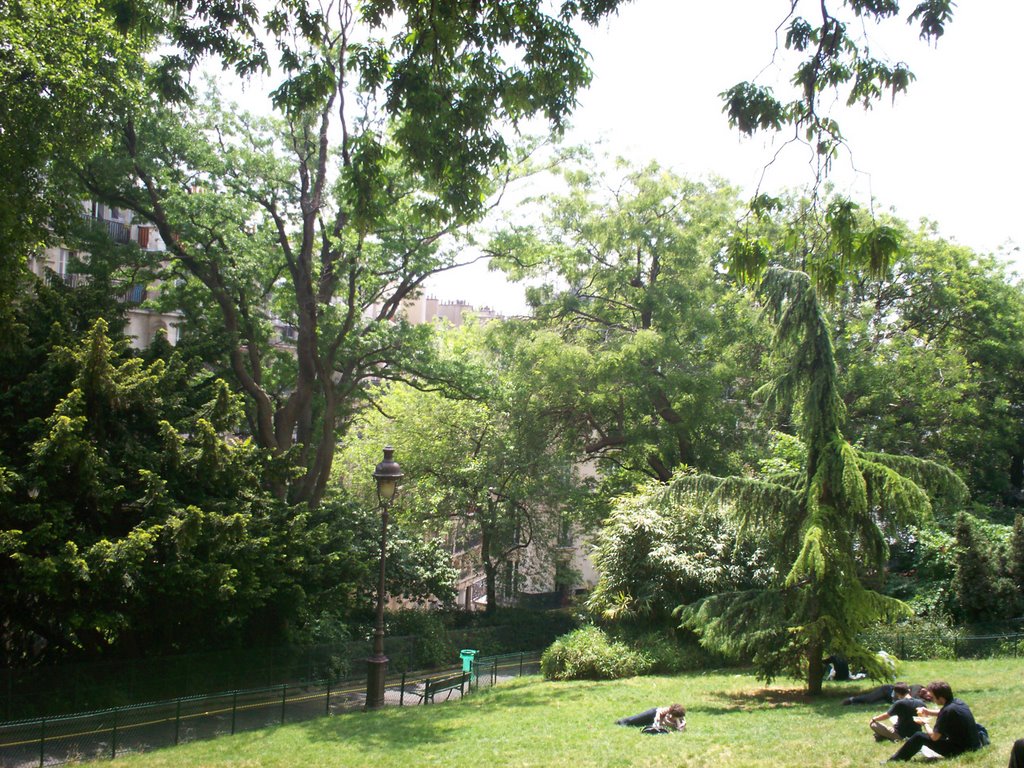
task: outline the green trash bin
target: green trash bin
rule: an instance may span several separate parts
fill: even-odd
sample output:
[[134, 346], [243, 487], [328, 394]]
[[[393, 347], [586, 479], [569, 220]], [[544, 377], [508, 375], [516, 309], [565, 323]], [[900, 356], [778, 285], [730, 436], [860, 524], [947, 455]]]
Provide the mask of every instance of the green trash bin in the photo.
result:
[[470, 674], [470, 683], [475, 680], [474, 660], [479, 651], [471, 649], [462, 649], [460, 652], [460, 656], [462, 660], [463, 672]]

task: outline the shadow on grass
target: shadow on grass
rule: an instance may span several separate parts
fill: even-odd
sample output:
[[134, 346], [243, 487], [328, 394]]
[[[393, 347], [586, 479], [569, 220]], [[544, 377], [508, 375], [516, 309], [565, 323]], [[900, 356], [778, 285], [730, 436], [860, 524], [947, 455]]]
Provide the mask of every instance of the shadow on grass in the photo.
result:
[[822, 717], [833, 718], [837, 715], [836, 709], [842, 707], [841, 700], [860, 691], [828, 689], [815, 696], [808, 694], [804, 688], [756, 688], [739, 691], [709, 691], [705, 697], [708, 704], [700, 707], [701, 711], [710, 715], [721, 715], [760, 710], [790, 709], [799, 707]]
[[[466, 725], [482, 707], [497, 707], [510, 711], [509, 717], [514, 719], [513, 710], [540, 707], [551, 708], [550, 693], [542, 690], [530, 691], [528, 684], [504, 683], [501, 688], [478, 692], [460, 700], [424, 706], [406, 707], [388, 707], [378, 712], [369, 713], [357, 711], [311, 721], [299, 725], [311, 743], [350, 744], [361, 748], [416, 752], [430, 746], [436, 746], [462, 738], [462, 731]], [[560, 692], [559, 703], [586, 702], [589, 687], [577, 684]]]

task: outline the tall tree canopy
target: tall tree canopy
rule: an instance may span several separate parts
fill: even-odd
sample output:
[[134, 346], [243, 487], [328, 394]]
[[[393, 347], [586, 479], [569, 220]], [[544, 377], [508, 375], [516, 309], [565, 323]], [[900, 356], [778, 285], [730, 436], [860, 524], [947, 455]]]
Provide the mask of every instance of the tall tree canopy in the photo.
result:
[[537, 323], [562, 343], [543, 343], [543, 334], [534, 343], [536, 386], [544, 392], [551, 417], [563, 421], [577, 437], [584, 455], [601, 461], [606, 474], [646, 475], [666, 482], [680, 465], [720, 472], [739, 467], [734, 453], [745, 434], [736, 425], [745, 419], [742, 391], [752, 381], [747, 374], [758, 358], [759, 328], [745, 298], [736, 294], [713, 266], [739, 206], [734, 191], [719, 183], [695, 183], [653, 166], [622, 170], [620, 179], [581, 170], [565, 170], [567, 193], [544, 196], [531, 210], [540, 220], [503, 229], [488, 245], [497, 262], [513, 279], [533, 278], [527, 292]]
[[121, 34], [102, 4], [91, 0], [13, 0], [0, 5], [0, 149], [0, 283], [0, 328], [11, 322], [10, 310], [21, 286], [18, 280], [27, 254], [47, 242], [55, 219], [78, 214], [69, 207], [66, 190], [53, 184], [53, 177], [64, 167], [81, 161], [88, 153], [106, 141], [108, 123], [142, 95], [142, 54], [150, 43], [142, 36]]
[[980, 500], [1019, 503], [1024, 471], [1021, 447], [1021, 372], [1024, 368], [1024, 287], [1014, 281], [998, 258], [940, 238], [934, 224], [923, 223], [916, 228], [890, 216], [880, 216], [840, 198], [825, 199], [823, 209], [806, 199], [760, 197], [755, 207], [756, 215], [737, 227], [728, 249], [735, 274], [759, 275], [771, 259], [811, 275], [818, 293], [830, 300], [835, 327], [836, 361], [849, 416], [848, 431], [852, 441], [875, 450], [898, 450], [955, 467]]
[[533, 358], [521, 350], [528, 345], [529, 331], [515, 323], [493, 323], [481, 328], [473, 324], [445, 331], [443, 355], [468, 361], [474, 370], [473, 389], [461, 392], [422, 391], [402, 384], [389, 385], [376, 403], [379, 408], [361, 414], [355, 436], [342, 452], [341, 471], [357, 489], [362, 484], [365, 497], [370, 496], [367, 472], [349, 472], [350, 467], [371, 465], [385, 441], [397, 449], [406, 478], [397, 517], [405, 525], [433, 537], [444, 536], [476, 558], [485, 578], [488, 613], [498, 606], [498, 586], [504, 581], [510, 595], [519, 592], [528, 577], [542, 577], [557, 568], [563, 520], [571, 519], [573, 494], [580, 483], [571, 443], [562, 436], [563, 424], [550, 418], [544, 395], [534, 387]]
[[[356, 3], [345, 0], [314, 6], [290, 0], [259, 4], [174, 0], [124, 0], [103, 4], [82, 1], [73, 7], [103, 15], [101, 34], [136, 43], [129, 58], [136, 70], [114, 73], [130, 84], [145, 83], [154, 98], [125, 99], [114, 112], [101, 112], [115, 144], [82, 169], [86, 194], [131, 210], [157, 227], [168, 249], [171, 277], [185, 279], [196, 328], [222, 327], [213, 345], [234, 385], [247, 397], [250, 426], [261, 446], [302, 466], [301, 476], [276, 489], [279, 496], [316, 503], [323, 497], [336, 440], [365, 394], [365, 382], [373, 375], [412, 377], [435, 375], [424, 360], [413, 360], [411, 332], [393, 323], [399, 302], [415, 294], [429, 275], [455, 265], [450, 239], [485, 210], [496, 170], [509, 159], [506, 129], [536, 115], [560, 129], [591, 76], [573, 23], [596, 23], [614, 11], [620, 0], [565, 0], [560, 3], [384, 0]], [[885, 66], [852, 36], [825, 3], [820, 26], [793, 17], [787, 45], [807, 58], [797, 73], [803, 96], [767, 120], [764, 94], [755, 88], [728, 97], [730, 117], [742, 128], [819, 125], [819, 90], [852, 81], [856, 98], [870, 104], [887, 87], [905, 86], [905, 68]], [[259, 121], [212, 107], [173, 106], [188, 103], [183, 76], [209, 54], [242, 75], [271, 70], [279, 80], [271, 96], [280, 120]], [[949, 3], [929, 0], [912, 12], [929, 38], [938, 37], [949, 18]], [[845, 1], [839, 7], [879, 22], [898, 13], [898, 4]], [[273, 321], [286, 325], [295, 348], [292, 362], [273, 348]], [[114, 77], [93, 78], [103, 61], [122, 62], [121, 51], [111, 51], [85, 72], [87, 82], [112, 83]], [[136, 48], [163, 42], [148, 72], [141, 71]], [[686, 461], [692, 436], [678, 430], [680, 460]], [[675, 459], [649, 454], [659, 475]], [[18, 86], [23, 73], [13, 64], [1, 73]], [[9, 27], [14, 31], [20, 13], [37, 5], [18, 2]], [[38, 101], [44, 90], [33, 86], [18, 91]], [[77, 101], [57, 100], [74, 115]], [[41, 171], [50, 157], [29, 165]], [[212, 314], [207, 322], [196, 316], [202, 309]], [[187, 302], [181, 291], [167, 301]]]
[[943, 240], [927, 229], [913, 231], [898, 223], [902, 248], [885, 273], [877, 279], [865, 276], [848, 284], [839, 303], [837, 349], [850, 416], [850, 436], [873, 450], [885, 447], [931, 458], [956, 468], [968, 483], [975, 498], [986, 502], [1020, 504], [1024, 479], [1024, 286], [1010, 280], [998, 259]]
[[[261, 19], [271, 32], [288, 39], [279, 62], [286, 78], [272, 95], [282, 117], [265, 119], [241, 115], [212, 101], [193, 108], [145, 104], [117, 124], [117, 150], [95, 158], [82, 174], [90, 195], [132, 210], [156, 225], [167, 247], [169, 274], [180, 281], [180, 291], [167, 290], [164, 301], [184, 307], [203, 336], [200, 340], [247, 399], [250, 427], [260, 446], [299, 465], [304, 471], [276, 493], [293, 501], [319, 502], [325, 492], [336, 442], [366, 397], [369, 380], [439, 378], [425, 353], [427, 329], [412, 329], [397, 317], [401, 302], [416, 295], [426, 278], [457, 263], [451, 240], [484, 210], [494, 169], [509, 155], [501, 127], [539, 113], [559, 127], [590, 76], [570, 20], [579, 13], [592, 22], [613, 7], [609, 3], [566, 3], [559, 14], [548, 15], [538, 3], [494, 4], [482, 9], [467, 4], [343, 3], [306, 14], [298, 5], [284, 3]], [[283, 353], [275, 346], [281, 328], [288, 330], [292, 349]], [[294, 22], [301, 30], [300, 42], [284, 33]]]

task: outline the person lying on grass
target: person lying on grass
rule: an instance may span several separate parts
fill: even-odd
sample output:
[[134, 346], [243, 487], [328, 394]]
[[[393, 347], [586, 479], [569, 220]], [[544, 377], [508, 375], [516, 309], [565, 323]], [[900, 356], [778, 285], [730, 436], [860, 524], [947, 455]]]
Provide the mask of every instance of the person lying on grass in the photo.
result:
[[[884, 684], [861, 694], [855, 695], [847, 698], [842, 701], [843, 705], [865, 704], [883, 702], [891, 703], [895, 701], [894, 684]], [[927, 701], [929, 695], [925, 686], [914, 684], [909, 685], [911, 697], [922, 699]]]
[[686, 727], [686, 711], [682, 704], [674, 703], [668, 706], [652, 708], [633, 716], [622, 718], [616, 721], [616, 725], [642, 727], [642, 733], [654, 735], [669, 733], [673, 730], [684, 731]]

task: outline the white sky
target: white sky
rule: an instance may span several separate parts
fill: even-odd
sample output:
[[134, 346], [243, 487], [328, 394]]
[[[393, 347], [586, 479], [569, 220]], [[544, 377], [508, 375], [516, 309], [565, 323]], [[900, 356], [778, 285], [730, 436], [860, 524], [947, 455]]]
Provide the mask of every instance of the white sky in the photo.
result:
[[[983, 252], [1002, 252], [1018, 272], [1024, 272], [1024, 257], [1015, 247], [1024, 244], [1024, 197], [1020, 192], [1024, 163], [1021, 139], [1024, 50], [1015, 37], [1024, 25], [1024, 3], [1019, 0], [961, 0], [945, 36], [930, 48], [901, 20], [890, 20], [883, 30], [868, 26], [873, 52], [908, 63], [918, 78], [892, 106], [888, 100], [866, 113], [859, 109], [835, 111], [855, 156], [837, 159], [831, 178], [839, 190], [866, 206], [873, 197], [877, 206], [914, 223], [922, 216], [937, 221], [942, 235]], [[789, 9], [790, 0], [635, 0], [598, 29], [585, 32], [584, 45], [591, 54], [595, 81], [581, 97], [569, 143], [602, 143], [604, 151], [642, 163], [652, 160], [690, 177], [719, 175], [751, 194], [781, 139], [742, 139], [728, 125], [718, 94], [740, 81], [755, 78], [770, 64], [775, 47], [774, 31]], [[522, 291], [477, 267], [455, 272], [430, 284], [429, 292], [443, 299], [461, 299], [509, 313], [523, 311]], [[794, 144], [767, 172], [760, 191], [770, 192], [807, 185], [813, 178], [806, 148]], [[784, 84], [794, 68], [784, 63], [757, 78], [763, 85]], [[904, 2], [903, 19], [915, 2]]]

